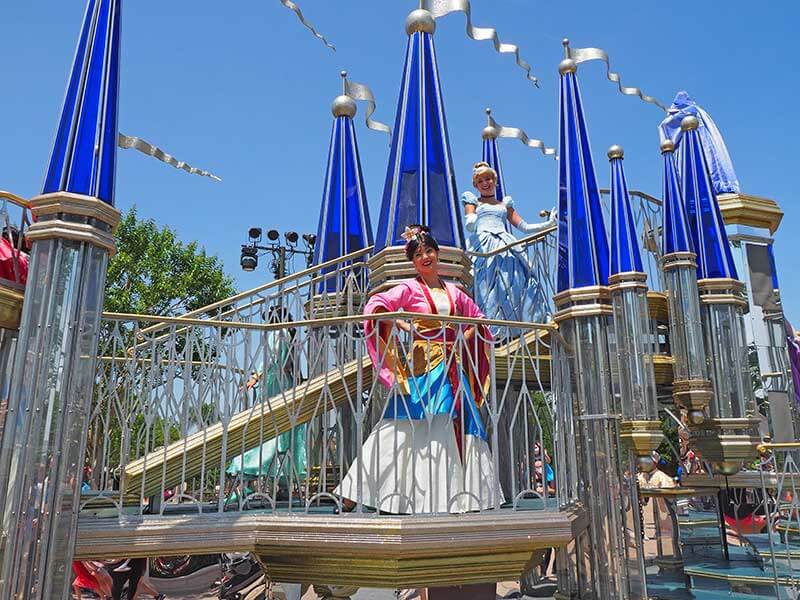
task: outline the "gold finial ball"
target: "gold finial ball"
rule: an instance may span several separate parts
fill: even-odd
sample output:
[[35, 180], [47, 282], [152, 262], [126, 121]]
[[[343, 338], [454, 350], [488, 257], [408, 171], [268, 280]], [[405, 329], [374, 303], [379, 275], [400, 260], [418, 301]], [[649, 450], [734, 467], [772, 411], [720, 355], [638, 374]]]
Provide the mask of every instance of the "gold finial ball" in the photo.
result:
[[660, 143], [660, 149], [662, 153], [671, 152], [675, 151], [675, 145], [673, 141], [669, 139], [667, 139]]
[[498, 137], [498, 131], [495, 127], [487, 126], [482, 131], [482, 140], [495, 139]]
[[614, 144], [608, 149], [607, 153], [609, 160], [618, 159], [624, 158], [624, 149], [619, 145]]
[[681, 131], [696, 130], [699, 126], [699, 121], [696, 116], [690, 115], [683, 118], [681, 122]]
[[572, 73], [576, 72], [577, 68], [576, 62], [573, 59], [567, 58], [562, 60], [559, 64], [558, 69], [560, 74], [563, 75], [567, 73]]
[[340, 95], [335, 98], [332, 104], [331, 110], [334, 117], [346, 116], [351, 118], [355, 116], [357, 108], [355, 102], [351, 97], [344, 95]]
[[406, 19], [405, 24], [406, 31], [409, 36], [416, 32], [422, 32], [432, 34], [435, 32], [436, 24], [432, 13], [424, 9], [416, 9], [409, 14]]

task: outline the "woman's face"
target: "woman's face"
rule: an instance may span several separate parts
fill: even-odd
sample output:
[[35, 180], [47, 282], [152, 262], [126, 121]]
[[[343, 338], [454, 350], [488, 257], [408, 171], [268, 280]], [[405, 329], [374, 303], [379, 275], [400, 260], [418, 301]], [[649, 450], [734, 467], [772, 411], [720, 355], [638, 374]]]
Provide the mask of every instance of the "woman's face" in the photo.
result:
[[496, 191], [496, 181], [492, 174], [488, 172], [484, 172], [479, 174], [475, 179], [474, 185], [479, 192], [481, 196], [494, 196]]
[[413, 264], [417, 272], [423, 276], [436, 274], [438, 271], [438, 251], [431, 247], [420, 243], [413, 257]]

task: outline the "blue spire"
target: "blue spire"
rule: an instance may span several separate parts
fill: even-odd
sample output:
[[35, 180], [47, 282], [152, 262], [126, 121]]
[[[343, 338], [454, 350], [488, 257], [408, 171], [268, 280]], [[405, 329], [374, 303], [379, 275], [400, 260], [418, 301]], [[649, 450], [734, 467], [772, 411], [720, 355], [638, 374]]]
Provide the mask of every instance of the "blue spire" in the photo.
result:
[[697, 279], [718, 278], [738, 278], [730, 246], [710, 176], [702, 146], [697, 130], [698, 120], [693, 116], [686, 116], [681, 123], [682, 135], [680, 142], [682, 146], [681, 155], [682, 193], [688, 219], [689, 227], [697, 256]]
[[89, 0], [79, 40], [42, 193], [68, 192], [95, 197], [113, 206], [117, 141], [117, 129], [121, 0]]
[[575, 63], [572, 59], [565, 59], [559, 66], [560, 74], [559, 181], [558, 280], [557, 293], [574, 288], [608, 284], [609, 264], [609, 248], [604, 226], [599, 193], [580, 96]]
[[[332, 109], [334, 118], [316, 242], [314, 263], [319, 264], [365, 248], [373, 244], [373, 238], [354, 124], [352, 118], [356, 112], [355, 102], [348, 96], [343, 95], [335, 98]], [[325, 282], [326, 292], [336, 292], [337, 283], [336, 278], [327, 278]], [[323, 271], [328, 272], [338, 269], [338, 265]]]
[[677, 253], [695, 252], [688, 226], [688, 221], [682, 196], [675, 162], [673, 141], [665, 140], [661, 146], [664, 164], [663, 187], [663, 195], [662, 199], [663, 215], [662, 256]]
[[623, 165], [623, 148], [615, 145], [609, 149], [608, 154], [611, 165], [611, 258], [610, 275], [632, 272], [644, 273], [640, 250], [636, 236], [636, 232]]
[[376, 252], [388, 246], [404, 244], [401, 235], [407, 225], [418, 223], [429, 226], [434, 236], [441, 245], [464, 248], [460, 209], [450, 149], [443, 101], [432, 34], [435, 29], [435, 22], [429, 12], [421, 9], [412, 12], [405, 23], [409, 38], [391, 149], [375, 245]]
[[[503, 171], [499, 155], [496, 131], [493, 127], [487, 126], [482, 133], [483, 140], [482, 161], [487, 163], [496, 171], [497, 175], [496, 198], [501, 201], [506, 195], [506, 189], [504, 181]], [[486, 113], [490, 113], [489, 108]]]
[[[497, 143], [497, 129], [492, 125], [491, 109], [487, 108], [486, 111], [489, 122], [482, 132], [483, 144], [482, 157], [482, 161], [487, 163], [494, 169], [497, 174], [497, 181], [495, 197], [501, 202], [506, 195], [506, 190], [502, 166], [499, 155], [499, 151]], [[510, 223], [506, 219], [505, 223], [506, 231], [511, 231]]]

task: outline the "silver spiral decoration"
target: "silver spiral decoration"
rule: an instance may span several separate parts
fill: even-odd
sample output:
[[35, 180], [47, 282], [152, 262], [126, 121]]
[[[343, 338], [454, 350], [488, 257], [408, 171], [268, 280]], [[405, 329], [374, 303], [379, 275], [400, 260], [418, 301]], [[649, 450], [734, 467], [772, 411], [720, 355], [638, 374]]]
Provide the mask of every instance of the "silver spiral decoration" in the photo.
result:
[[133, 136], [128, 136], [121, 133], [118, 136], [118, 146], [124, 149], [128, 149], [132, 148], [174, 167], [185, 171], [191, 174], [208, 177], [216, 181], [223, 181], [219, 177], [207, 171], [193, 167], [182, 161], [178, 160], [152, 144], [140, 138]]
[[530, 138], [525, 131], [519, 128], [503, 126], [498, 124], [491, 115], [487, 108], [488, 127], [494, 128], [497, 133], [497, 137], [508, 138], [513, 138], [518, 140], [525, 145], [532, 149], [539, 149], [544, 156], [553, 156], [557, 161], [556, 149], [551, 147], [547, 147], [542, 140]]
[[301, 23], [312, 32], [314, 36], [323, 42], [325, 46], [326, 46], [336, 53], [336, 48], [306, 20], [297, 4], [289, 0], [280, 0], [281, 4], [294, 12]]
[[517, 65], [526, 71], [526, 76], [538, 89], [539, 85], [538, 77], [531, 75], [532, 67], [520, 57], [519, 48], [514, 44], [501, 42], [495, 29], [488, 27], [474, 27], [471, 20], [471, 9], [469, 0], [423, 0], [421, 8], [428, 10], [435, 19], [453, 12], [462, 12], [466, 15], [467, 25], [466, 30], [468, 37], [476, 41], [482, 41], [491, 40], [498, 53], [509, 53], [514, 54]]
[[363, 101], [367, 103], [367, 110], [365, 114], [365, 122], [367, 127], [372, 130], [385, 133], [388, 135], [391, 143], [392, 132], [390, 126], [384, 123], [371, 118], [376, 109], [376, 103], [374, 95], [371, 89], [368, 85], [351, 81], [346, 78], [346, 73], [342, 72], [344, 80], [344, 94], [358, 101]]
[[627, 87], [622, 85], [619, 74], [611, 71], [610, 63], [608, 54], [604, 50], [597, 48], [570, 48], [568, 44], [568, 39], [563, 41], [567, 53], [567, 57], [573, 60], [578, 64], [584, 62], [595, 60], [600, 60], [605, 63], [607, 72], [607, 79], [613, 83], [617, 84], [619, 90], [622, 94], [632, 96], [637, 96], [645, 102], [650, 103], [658, 107], [667, 112], [667, 107], [654, 97], [645, 94], [637, 87]]

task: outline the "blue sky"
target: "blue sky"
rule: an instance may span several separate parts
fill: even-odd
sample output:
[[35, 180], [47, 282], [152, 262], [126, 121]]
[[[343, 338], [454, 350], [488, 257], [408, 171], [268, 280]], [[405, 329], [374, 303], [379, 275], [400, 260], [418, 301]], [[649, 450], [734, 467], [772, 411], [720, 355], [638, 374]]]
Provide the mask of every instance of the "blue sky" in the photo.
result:
[[[184, 240], [197, 240], [211, 253], [219, 255], [240, 288], [253, 287], [271, 276], [266, 268], [246, 274], [239, 269], [239, 248], [250, 226], [312, 232], [316, 230], [331, 123], [330, 102], [340, 91], [339, 71], [347, 68], [353, 80], [370, 84], [379, 100], [376, 118], [393, 123], [406, 40], [402, 20], [416, 5], [415, 0], [297, 0], [308, 19], [338, 47], [335, 54], [323, 46], [276, 0], [128, 0], [124, 3], [120, 131], [149, 139], [181, 159], [222, 176], [222, 184], [177, 171], [133, 151], [119, 151], [116, 204], [123, 210], [136, 203], [140, 214], [175, 228]], [[468, 189], [471, 164], [480, 158], [484, 106], [491, 106], [499, 123], [521, 127], [553, 146], [556, 142], [560, 39], [567, 35], [575, 47], [595, 46], [607, 49], [624, 82], [669, 103], [677, 90], [685, 89], [713, 116], [725, 137], [744, 192], [776, 199], [787, 213], [776, 237], [776, 254], [787, 315], [800, 323], [800, 266], [792, 240], [800, 222], [800, 212], [794, 207], [798, 128], [795, 108], [800, 60], [793, 44], [800, 6], [794, 2], [697, 1], [692, 3], [614, 2], [537, 2], [533, 0], [472, 0], [474, 23], [497, 28], [503, 40], [517, 43], [541, 80], [541, 89], [534, 89], [508, 55], [497, 55], [489, 42], [477, 43], [466, 38], [463, 15], [453, 14], [438, 21], [436, 44], [459, 189]], [[5, 30], [0, 39], [0, 187], [28, 197], [39, 193], [85, 3], [81, 0], [32, 0], [6, 3], [1, 12]], [[607, 186], [609, 174], [605, 151], [613, 142], [625, 146], [628, 186], [660, 196], [660, 160], [656, 127], [663, 114], [654, 107], [619, 94], [605, 78], [602, 63], [588, 63], [578, 70], [600, 183]], [[506, 139], [501, 148], [507, 187], [527, 221], [554, 204], [556, 189], [555, 162]], [[359, 124], [357, 129], [373, 224], [377, 219], [388, 154], [387, 138]]]

